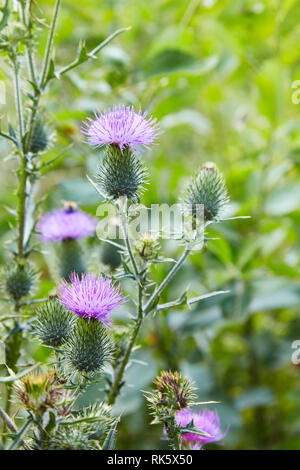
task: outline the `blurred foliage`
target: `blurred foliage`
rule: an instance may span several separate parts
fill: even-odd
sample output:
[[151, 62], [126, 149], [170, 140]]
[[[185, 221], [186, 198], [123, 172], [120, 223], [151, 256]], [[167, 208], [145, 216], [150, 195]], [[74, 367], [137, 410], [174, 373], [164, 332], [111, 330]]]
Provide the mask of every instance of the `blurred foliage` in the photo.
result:
[[[98, 60], [89, 62], [54, 83], [43, 105], [45, 114], [56, 132], [56, 143], [41, 159], [49, 161], [71, 144], [61, 157], [44, 173], [37, 198], [44, 198], [40, 211], [59, 206], [62, 199], [78, 201], [84, 209], [95, 214], [99, 198], [85, 176], [95, 174], [102, 152], [88, 149], [80, 132], [81, 121], [97, 108], [103, 109], [115, 103], [131, 104], [149, 111], [160, 120], [163, 131], [158, 146], [145, 156], [151, 181], [142, 203], [175, 203], [197, 168], [207, 160], [215, 162], [224, 174], [231, 196], [230, 215], [250, 215], [251, 219], [233, 221], [211, 226], [208, 237], [221, 237], [209, 242], [203, 252], [193, 254], [165, 292], [162, 300], [177, 299], [189, 285], [192, 296], [216, 289], [230, 289], [230, 293], [203, 301], [189, 310], [175, 309], [148, 319], [138, 340], [142, 346], [127, 372], [127, 384], [114, 410], [123, 413], [116, 447], [125, 449], [166, 448], [160, 427], [151, 426], [142, 390], [150, 390], [150, 384], [161, 369], [177, 369], [196, 383], [200, 400], [216, 400], [223, 428], [231, 424], [224, 449], [299, 448], [300, 420], [299, 368], [291, 362], [292, 342], [300, 337], [299, 307], [300, 303], [299, 260], [300, 204], [300, 132], [299, 107], [292, 102], [293, 82], [300, 78], [300, 8], [298, 0], [151, 0], [83, 0], [79, 2], [63, 0], [56, 41], [56, 61], [63, 66], [75, 58], [78, 43], [82, 38], [91, 49], [118, 27], [132, 26], [131, 30], [118, 37], [100, 54]], [[0, 178], [0, 231], [3, 263], [6, 255], [6, 242], [10, 239], [9, 225], [13, 217], [4, 207], [15, 207], [15, 160], [9, 158], [9, 145], [2, 138], [0, 145], [2, 160]], [[6, 63], [2, 59], [0, 75], [6, 86], [6, 105], [1, 105], [2, 120], [13, 120], [11, 77]], [[40, 296], [47, 296], [54, 284], [45, 259], [36, 254], [35, 261], [41, 271]], [[32, 360], [47, 361], [48, 351], [33, 341], [26, 347]], [[86, 403], [101, 397], [100, 384], [91, 386], [81, 400]], [[40, 17], [48, 18], [53, 4], [52, 0], [39, 1]], [[160, 263], [152, 273], [157, 281], [162, 279], [167, 267]], [[181, 250], [173, 241], [165, 242], [168, 257]], [[118, 314], [117, 323], [126, 323], [130, 308], [126, 307]], [[37, 51], [43, 51], [47, 31], [42, 26]], [[6, 315], [6, 305], [2, 305], [2, 313]]]

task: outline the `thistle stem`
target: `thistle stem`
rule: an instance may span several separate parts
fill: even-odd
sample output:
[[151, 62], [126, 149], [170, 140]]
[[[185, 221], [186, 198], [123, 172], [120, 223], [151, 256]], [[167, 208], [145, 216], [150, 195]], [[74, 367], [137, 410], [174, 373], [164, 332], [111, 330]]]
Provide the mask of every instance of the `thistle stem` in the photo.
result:
[[144, 315], [148, 314], [151, 310], [153, 306], [153, 305], [158, 298], [161, 293], [173, 277], [177, 272], [189, 254], [190, 252], [190, 248], [185, 248], [185, 250], [181, 256], [173, 267], [161, 283], [155, 290], [148, 301], [143, 309], [143, 311]]
[[127, 202], [127, 198], [125, 198], [125, 199], [120, 205], [120, 206], [121, 227], [123, 234], [127, 251], [131, 262], [133, 267], [134, 272], [138, 281], [139, 273], [138, 267], [132, 250], [132, 249], [128, 233], [128, 217]]
[[21, 161], [19, 170], [20, 172], [20, 177], [18, 193], [18, 252], [18, 256], [20, 262], [23, 257], [24, 245], [23, 243], [24, 239], [25, 217], [26, 195], [27, 170], [27, 161], [25, 156], [21, 154]]
[[62, 0], [57, 0], [54, 9], [53, 17], [49, 35], [48, 38], [44, 60], [39, 85], [41, 89], [43, 89], [47, 83], [47, 75], [48, 73], [51, 56], [53, 45], [54, 35], [56, 27], [59, 12], [61, 1]]
[[18, 145], [18, 143], [15, 138], [14, 138], [8, 134], [4, 132], [0, 131], [0, 136], [1, 136], [9, 140], [16, 145]]
[[126, 366], [130, 358], [131, 353], [133, 348], [143, 320], [140, 316], [136, 321], [134, 329], [128, 346], [124, 357], [119, 368], [108, 396], [107, 402], [109, 405], [113, 405], [119, 392], [120, 386]]
[[28, 32], [28, 38], [26, 38], [26, 48], [28, 64], [28, 70], [30, 78], [34, 85], [37, 85], [37, 78], [36, 74], [35, 63], [33, 55], [33, 51], [31, 37], [31, 28], [30, 11], [29, 13], [31, 0], [26, 0], [26, 2], [20, 2], [20, 17], [24, 25]]
[[21, 144], [24, 134], [24, 123], [23, 112], [21, 94], [20, 78], [19, 73], [20, 65], [18, 61], [16, 55], [12, 60], [13, 64], [14, 76], [14, 90], [16, 107], [18, 116], [19, 124], [19, 130]]
[[15, 438], [7, 450], [13, 450], [17, 447], [18, 447], [21, 442], [22, 444], [23, 438], [32, 424], [33, 422], [31, 415], [26, 421], [21, 429], [17, 434]]
[[[140, 278], [138, 269], [132, 252], [127, 229], [127, 211], [125, 217], [123, 212], [121, 211], [121, 222], [125, 239], [127, 250], [135, 270], [137, 276], [138, 288], [138, 314], [133, 332], [125, 354], [115, 377], [110, 391], [108, 395], [108, 404], [113, 405], [119, 392], [124, 373], [137, 337], [145, 315], [150, 312], [155, 301], [166, 286], [180, 268], [190, 252], [190, 248], [186, 248], [184, 252], [162, 282], [154, 292], [147, 303], [144, 309], [142, 305], [143, 297], [143, 288], [140, 282]], [[123, 223], [125, 219], [126, 224]]]
[[122, 206], [122, 203], [120, 209], [121, 222], [121, 226], [123, 233], [128, 254], [133, 266], [134, 271], [136, 276], [136, 280], [138, 284], [138, 315], [135, 321], [135, 325], [125, 354], [115, 377], [110, 391], [108, 397], [108, 404], [113, 405], [119, 392], [124, 373], [128, 362], [143, 320], [142, 302], [143, 296], [143, 288], [140, 282], [140, 277], [138, 267], [132, 251], [130, 240], [128, 234], [128, 221], [127, 202], [127, 198]]
[[[95, 55], [99, 52], [110, 42], [117, 36], [122, 33], [131, 29], [130, 27], [127, 27], [117, 30], [109, 36], [102, 42], [91, 51], [92, 52], [87, 53], [87, 57], [86, 60], [90, 59], [95, 58]], [[64, 74], [80, 65], [81, 65], [82, 61], [83, 60], [79, 57], [72, 62], [61, 69], [57, 72], [57, 76], [59, 77]]]

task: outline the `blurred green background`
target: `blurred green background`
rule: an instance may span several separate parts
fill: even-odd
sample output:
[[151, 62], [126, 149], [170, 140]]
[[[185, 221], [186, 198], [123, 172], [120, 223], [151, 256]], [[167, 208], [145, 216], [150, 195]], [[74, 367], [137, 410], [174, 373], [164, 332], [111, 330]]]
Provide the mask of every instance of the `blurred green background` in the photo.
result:
[[[208, 236], [221, 238], [209, 242], [203, 252], [193, 254], [165, 292], [162, 300], [176, 299], [189, 285], [191, 296], [218, 289], [230, 289], [230, 293], [203, 302], [188, 310], [173, 310], [148, 319], [138, 340], [141, 345], [127, 373], [127, 384], [114, 410], [123, 413], [117, 445], [120, 449], [143, 449], [166, 448], [159, 426], [150, 426], [150, 419], [141, 390], [147, 390], [160, 369], [177, 369], [196, 382], [200, 400], [217, 400], [223, 430], [229, 423], [231, 427], [225, 441], [224, 449], [300, 449], [300, 367], [292, 363], [292, 342], [300, 339], [299, 233], [300, 229], [300, 104], [293, 103], [293, 81], [300, 79], [300, 3], [296, 0], [277, 1], [273, 0], [151, 0], [63, 0], [55, 46], [56, 62], [62, 66], [73, 60], [80, 40], [85, 39], [90, 50], [117, 28], [131, 26], [131, 30], [118, 37], [100, 54], [98, 60], [90, 61], [60, 80], [55, 80], [43, 102], [44, 112], [56, 134], [56, 141], [43, 159], [50, 160], [67, 146], [73, 144], [42, 179], [37, 199], [45, 197], [40, 211], [59, 206], [62, 199], [75, 200], [87, 211], [95, 213], [99, 200], [85, 174], [94, 175], [101, 154], [86, 145], [80, 132], [81, 121], [97, 108], [104, 109], [109, 105], [123, 103], [147, 110], [160, 121], [163, 132], [156, 147], [144, 155], [151, 179], [142, 203], [175, 203], [197, 168], [207, 160], [215, 162], [225, 176], [231, 197], [230, 215], [251, 215], [250, 219], [238, 220], [211, 226]], [[0, 176], [0, 228], [2, 259], [6, 256], [6, 242], [10, 240], [9, 224], [14, 219], [3, 207], [15, 207], [15, 160], [7, 158], [11, 149], [2, 138], [0, 145], [2, 160]], [[10, 71], [5, 61], [1, 59], [1, 77], [6, 85], [7, 106], [1, 105], [1, 115], [14, 121]], [[35, 255], [34, 259], [42, 273], [39, 295], [46, 295], [55, 285], [44, 256]], [[28, 351], [33, 360], [46, 360], [48, 352], [32, 340]], [[40, 17], [49, 18], [54, 1], [39, 1]], [[83, 398], [85, 402], [101, 397], [101, 384], [92, 386]], [[164, 245], [168, 256], [177, 256], [182, 249], [174, 241]], [[152, 273], [158, 282], [167, 271], [169, 265], [160, 265]], [[37, 50], [41, 54], [45, 45], [47, 30], [41, 28]], [[127, 305], [115, 320], [127, 323], [131, 307]], [[131, 293], [132, 285], [126, 285], [127, 292]], [[30, 87], [23, 82], [24, 92]]]

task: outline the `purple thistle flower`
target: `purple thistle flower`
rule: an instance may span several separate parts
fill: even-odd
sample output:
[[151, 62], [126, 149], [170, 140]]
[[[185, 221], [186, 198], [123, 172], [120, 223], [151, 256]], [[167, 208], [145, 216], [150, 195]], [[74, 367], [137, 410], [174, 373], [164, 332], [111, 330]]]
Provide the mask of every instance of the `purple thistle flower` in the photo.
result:
[[54, 210], [44, 215], [37, 224], [37, 230], [44, 242], [50, 242], [61, 241], [69, 239], [85, 238], [94, 234], [98, 220], [95, 218], [77, 209], [62, 209], [58, 210]]
[[83, 124], [81, 131], [88, 136], [88, 141], [91, 145], [95, 145], [101, 147], [106, 144], [113, 144], [119, 146], [122, 151], [127, 145], [134, 152], [140, 144], [147, 148], [154, 143], [155, 138], [159, 135], [159, 127], [155, 119], [151, 116], [147, 118], [147, 113], [142, 113], [141, 109], [137, 114], [134, 110], [133, 106], [128, 106], [122, 105], [120, 106], [114, 106], [105, 113], [95, 112], [95, 120], [88, 118]]
[[126, 298], [122, 297], [120, 285], [116, 285], [107, 277], [101, 276], [97, 276], [93, 273], [87, 274], [82, 274], [81, 279], [75, 272], [70, 275], [71, 284], [64, 280], [57, 283], [58, 295], [59, 302], [74, 313], [88, 320], [92, 318], [96, 320], [101, 321], [104, 325], [111, 326], [112, 322], [108, 316], [112, 310], [126, 302]]
[[192, 433], [185, 433], [181, 435], [182, 442], [190, 446], [195, 450], [200, 450], [204, 444], [219, 441], [225, 437], [228, 431], [229, 425], [224, 433], [221, 432], [220, 425], [220, 420], [217, 411], [206, 408], [199, 412], [192, 412], [188, 407], [177, 412], [176, 417], [176, 421], [178, 425], [184, 428], [191, 424], [200, 431], [204, 431], [207, 435], [199, 435]]

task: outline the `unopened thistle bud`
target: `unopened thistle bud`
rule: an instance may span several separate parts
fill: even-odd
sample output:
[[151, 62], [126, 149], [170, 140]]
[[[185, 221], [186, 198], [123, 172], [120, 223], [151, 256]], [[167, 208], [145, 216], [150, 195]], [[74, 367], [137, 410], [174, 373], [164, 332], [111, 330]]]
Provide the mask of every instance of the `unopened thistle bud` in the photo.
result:
[[190, 206], [193, 217], [196, 217], [197, 213], [197, 206], [203, 205], [204, 221], [215, 221], [220, 219], [226, 206], [229, 201], [228, 193], [224, 179], [222, 175], [214, 164], [210, 163], [206, 163], [202, 168], [199, 173], [189, 187], [185, 199], [185, 203]]
[[55, 371], [49, 371], [46, 373], [31, 373], [27, 375], [15, 385], [15, 392], [18, 399], [25, 408], [36, 413], [42, 412], [49, 408], [53, 408], [57, 402], [61, 399], [62, 393], [62, 386], [59, 382]]
[[101, 189], [108, 198], [117, 199], [123, 196], [134, 202], [138, 202], [144, 189], [143, 185], [147, 182], [146, 173], [144, 166], [136, 155], [132, 151], [129, 147], [125, 147], [122, 151], [117, 145], [108, 145], [106, 148], [106, 152], [102, 163], [97, 174], [96, 179], [100, 189]]
[[4, 274], [3, 286], [6, 291], [11, 299], [17, 302], [22, 298], [28, 295], [31, 291], [37, 277], [37, 274], [33, 267], [28, 263], [23, 264], [25, 265], [20, 265], [16, 264], [8, 267]]
[[160, 376], [154, 381], [156, 388], [153, 392], [147, 392], [145, 395], [154, 418], [153, 423], [164, 422], [168, 421], [170, 419], [174, 420], [174, 415], [178, 410], [183, 409], [191, 404], [196, 397], [194, 394], [194, 387], [188, 379], [182, 377], [180, 373], [168, 371], [162, 371]]
[[40, 118], [38, 118], [35, 123], [33, 127], [31, 138], [30, 147], [30, 152], [34, 154], [38, 154], [42, 152], [47, 149], [51, 141], [52, 137], [52, 136], [50, 131]]
[[107, 330], [102, 324], [102, 323], [94, 319], [87, 320], [82, 318], [79, 318], [71, 336], [66, 344], [66, 356], [70, 366], [78, 372], [87, 374], [90, 373], [101, 372], [104, 366], [111, 361], [113, 350], [113, 345]]
[[66, 342], [72, 332], [74, 321], [74, 315], [63, 307], [56, 299], [52, 299], [39, 308], [38, 311], [37, 319], [33, 326], [33, 332], [39, 337], [43, 344], [54, 347], [58, 347]]
[[135, 251], [138, 255], [143, 261], [148, 261], [157, 257], [160, 247], [156, 237], [154, 235], [148, 234], [146, 233], [141, 235], [138, 240], [136, 240], [134, 247]]
[[52, 431], [47, 444], [47, 449], [52, 450], [101, 450], [100, 442], [105, 440], [105, 436], [111, 427], [115, 420], [111, 416], [111, 408], [107, 405], [103, 403], [96, 403], [80, 410], [76, 411], [76, 420], [72, 415], [69, 422], [65, 421], [67, 425], [58, 425], [56, 429]]

